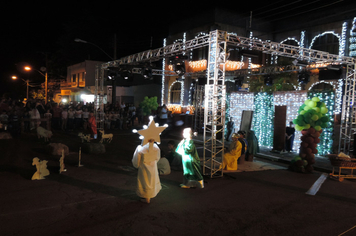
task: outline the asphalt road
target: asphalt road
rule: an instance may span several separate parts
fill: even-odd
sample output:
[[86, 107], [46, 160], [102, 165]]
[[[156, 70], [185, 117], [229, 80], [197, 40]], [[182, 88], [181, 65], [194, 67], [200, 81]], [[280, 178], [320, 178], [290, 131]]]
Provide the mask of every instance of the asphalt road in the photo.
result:
[[[64, 132], [55, 133], [52, 142], [60, 142], [68, 145], [71, 153], [65, 158], [66, 172], [59, 174], [59, 157], [49, 155], [46, 149], [46, 144], [38, 140], [35, 134], [27, 134], [16, 140], [0, 140], [0, 235], [47, 235], [185, 235], [348, 235], [356, 235], [356, 192], [356, 181], [350, 180], [340, 182], [327, 178], [316, 195], [305, 194], [323, 173], [304, 174], [291, 172], [286, 169], [232, 173], [225, 174], [223, 178], [205, 179], [205, 189], [179, 189], [182, 178], [182, 172], [174, 171], [169, 175], [161, 177], [162, 189], [156, 198], [152, 199], [150, 204], [140, 202], [135, 193], [136, 177], [137, 173], [130, 161], [138, 141], [137, 135], [127, 131], [114, 131], [114, 141], [106, 146], [106, 153], [98, 155], [82, 153], [82, 167], [78, 167], [78, 148], [82, 145], [76, 133]], [[44, 180], [30, 180], [36, 168], [32, 166], [32, 158], [36, 156], [43, 160], [47, 160], [51, 174]], [[166, 141], [172, 137], [162, 139], [162, 150]]]

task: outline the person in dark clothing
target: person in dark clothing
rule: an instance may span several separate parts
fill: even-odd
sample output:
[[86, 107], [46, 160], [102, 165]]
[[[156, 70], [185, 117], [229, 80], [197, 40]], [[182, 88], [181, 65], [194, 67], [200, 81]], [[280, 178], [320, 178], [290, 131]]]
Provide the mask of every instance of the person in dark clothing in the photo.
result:
[[15, 108], [14, 110], [10, 116], [9, 122], [11, 126], [10, 132], [12, 136], [12, 137], [17, 138], [20, 136], [21, 129], [20, 124], [20, 118], [18, 114], [19, 113]]
[[293, 126], [293, 122], [290, 122], [289, 125], [289, 127], [286, 127], [285, 140], [286, 138], [285, 144], [286, 148], [285, 148], [287, 152], [289, 152], [293, 151], [293, 145], [295, 132], [295, 128]]

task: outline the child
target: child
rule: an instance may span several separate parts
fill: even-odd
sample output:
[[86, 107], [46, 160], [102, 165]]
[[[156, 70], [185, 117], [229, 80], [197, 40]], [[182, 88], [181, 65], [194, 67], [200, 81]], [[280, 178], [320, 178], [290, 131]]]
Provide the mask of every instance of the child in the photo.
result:
[[95, 140], [97, 137], [97, 131], [96, 120], [93, 112], [90, 112], [88, 122], [88, 126], [90, 130], [91, 134]]
[[180, 185], [181, 188], [192, 188], [190, 187], [204, 188], [203, 177], [201, 173], [200, 160], [194, 143], [192, 139], [193, 134], [191, 128], [185, 128], [183, 131], [183, 139], [178, 145], [176, 151], [182, 156], [183, 172], [183, 184]]
[[142, 142], [142, 146], [138, 145], [133, 156], [132, 162], [134, 167], [138, 168], [137, 187], [136, 192], [138, 196], [143, 199], [140, 200], [150, 204], [150, 199], [156, 196], [161, 189], [161, 186], [158, 171], [157, 163], [160, 158], [160, 150], [155, 141], [160, 144], [160, 133], [166, 128], [156, 126], [152, 118], [147, 129], [137, 131], [141, 136], [145, 136]]
[[165, 156], [169, 162], [170, 165], [173, 170], [182, 170], [182, 156], [175, 151], [176, 147], [176, 145], [175, 141], [171, 140], [169, 140], [167, 146], [168, 148], [168, 152], [166, 156]]
[[155, 139], [149, 139], [147, 144], [143, 145], [145, 146], [138, 145], [135, 151], [132, 161], [134, 167], [138, 169], [137, 188], [136, 192], [138, 196], [142, 198], [141, 201], [148, 203], [150, 203], [150, 199], [156, 196], [161, 189], [160, 178], [159, 180], [157, 163], [160, 158], [160, 150], [158, 146], [154, 143]]

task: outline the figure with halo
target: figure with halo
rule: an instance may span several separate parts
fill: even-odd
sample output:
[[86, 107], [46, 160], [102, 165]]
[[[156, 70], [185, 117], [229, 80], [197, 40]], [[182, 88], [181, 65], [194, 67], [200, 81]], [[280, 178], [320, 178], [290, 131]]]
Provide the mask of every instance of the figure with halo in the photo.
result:
[[192, 139], [193, 134], [191, 128], [185, 128], [183, 131], [183, 140], [179, 143], [177, 147], [176, 152], [182, 156], [183, 172], [183, 184], [180, 185], [181, 188], [189, 188], [193, 187], [200, 188], [204, 188], [203, 177], [201, 173], [200, 160], [194, 143]]
[[143, 139], [142, 144], [137, 146], [133, 156], [132, 162], [134, 167], [138, 169], [137, 183], [136, 194], [140, 197], [142, 202], [150, 203], [151, 198], [155, 197], [161, 189], [161, 186], [157, 164], [160, 158], [160, 149], [156, 143], [160, 144], [160, 135], [162, 131], [167, 127], [165, 126], [160, 126], [154, 122], [153, 117], [150, 117], [150, 121], [148, 126], [144, 126], [144, 129], [137, 131], [138, 130], [133, 130], [134, 133], [138, 133], [142, 136], [139, 138]]

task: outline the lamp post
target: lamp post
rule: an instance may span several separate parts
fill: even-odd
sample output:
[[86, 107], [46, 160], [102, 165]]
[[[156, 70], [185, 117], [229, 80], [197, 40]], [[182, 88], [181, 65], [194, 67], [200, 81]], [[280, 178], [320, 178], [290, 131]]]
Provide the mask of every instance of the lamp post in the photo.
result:
[[90, 44], [98, 48], [99, 49], [105, 54], [112, 60], [114, 60], [114, 58], [112, 57], [103, 50], [102, 48], [95, 44], [81, 39], [77, 38], [73, 40], [76, 42], [81, 43], [85, 43]]
[[34, 70], [41, 74], [41, 75], [45, 77], [45, 104], [47, 104], [48, 100], [48, 85], [47, 70], [45, 67], [41, 67], [41, 70], [46, 73], [45, 74], [38, 70], [34, 69], [29, 66], [25, 66], [24, 69], [24, 70], [29, 71]]
[[[27, 88], [26, 99], [28, 102], [29, 89], [29, 85], [30, 87], [29, 82], [29, 80], [25, 80], [21, 78], [26, 84]], [[15, 76], [10, 77], [14, 80], [19, 79], [17, 78], [19, 77]]]

